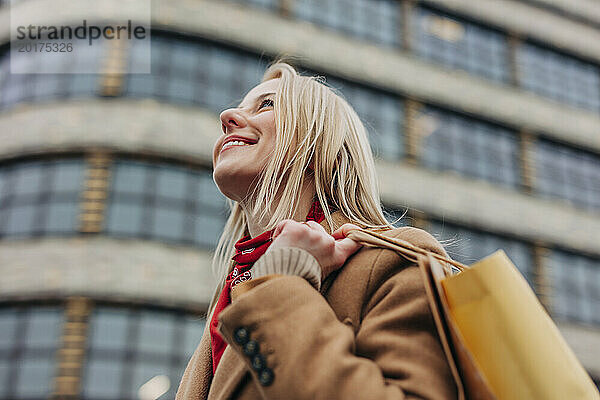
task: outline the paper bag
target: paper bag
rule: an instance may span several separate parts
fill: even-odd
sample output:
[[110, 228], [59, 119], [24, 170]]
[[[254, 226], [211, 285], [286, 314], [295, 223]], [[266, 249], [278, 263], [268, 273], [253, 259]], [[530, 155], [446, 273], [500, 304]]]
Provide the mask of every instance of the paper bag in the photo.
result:
[[533, 399], [553, 400], [576, 399], [600, 399], [600, 395], [592, 381], [523, 277], [503, 251], [499, 250], [456, 275], [439, 279], [448, 308], [447, 318], [459, 331], [464, 346], [498, 400]]

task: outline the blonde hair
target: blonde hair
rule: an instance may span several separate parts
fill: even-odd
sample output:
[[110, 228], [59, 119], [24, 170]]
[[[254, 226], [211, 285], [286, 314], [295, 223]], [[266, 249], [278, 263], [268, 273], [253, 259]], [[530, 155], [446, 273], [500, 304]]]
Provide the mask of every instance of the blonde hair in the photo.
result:
[[[382, 210], [374, 161], [365, 127], [354, 110], [343, 97], [324, 84], [319, 78], [299, 75], [291, 65], [276, 60], [265, 72], [261, 82], [279, 78], [274, 105], [276, 128], [276, 141], [274, 151], [258, 179], [251, 197], [253, 206], [250, 211], [252, 215], [260, 220], [269, 220], [265, 230], [273, 229], [280, 220], [292, 218], [297, 208], [300, 192], [306, 179], [313, 179], [317, 198], [322, 206], [329, 228], [334, 229], [330, 209], [339, 210], [346, 217], [358, 225], [375, 228], [391, 228]], [[247, 221], [239, 202], [228, 200], [231, 211], [213, 257], [213, 271], [219, 280], [209, 311], [213, 310], [227, 275], [231, 272], [233, 265], [230, 260], [234, 253], [234, 244], [247, 233]], [[279, 200], [275, 209], [266, 206], [274, 203], [276, 196]]]

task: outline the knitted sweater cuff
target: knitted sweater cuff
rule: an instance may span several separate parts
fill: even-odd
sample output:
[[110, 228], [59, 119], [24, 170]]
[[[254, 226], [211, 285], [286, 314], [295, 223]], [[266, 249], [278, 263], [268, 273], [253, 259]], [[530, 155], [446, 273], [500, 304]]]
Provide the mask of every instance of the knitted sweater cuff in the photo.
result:
[[289, 275], [295, 275], [300, 276], [307, 280], [316, 290], [320, 290], [321, 282], [321, 268], [316, 258], [307, 251], [299, 248], [291, 247], [283, 247], [267, 251], [253, 266], [251, 270], [253, 279], [272, 274]]

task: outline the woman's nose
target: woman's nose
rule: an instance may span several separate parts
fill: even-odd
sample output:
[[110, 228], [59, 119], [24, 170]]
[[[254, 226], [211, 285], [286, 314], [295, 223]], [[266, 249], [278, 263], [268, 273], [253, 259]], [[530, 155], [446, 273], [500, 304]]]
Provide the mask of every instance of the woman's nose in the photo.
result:
[[220, 118], [222, 123], [222, 128], [224, 135], [229, 130], [236, 128], [242, 128], [246, 126], [246, 121], [243, 115], [237, 110], [233, 108], [225, 110], [220, 114]]

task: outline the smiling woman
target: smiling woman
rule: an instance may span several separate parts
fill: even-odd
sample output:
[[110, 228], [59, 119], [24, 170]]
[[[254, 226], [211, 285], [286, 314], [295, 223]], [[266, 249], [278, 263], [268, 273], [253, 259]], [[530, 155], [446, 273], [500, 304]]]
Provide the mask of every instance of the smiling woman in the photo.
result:
[[222, 129], [224, 134], [215, 143], [213, 154], [214, 178], [221, 191], [230, 199], [245, 203], [244, 199], [248, 197], [251, 183], [265, 167], [275, 148], [276, 131], [275, 124], [273, 91], [278, 83], [277, 78], [265, 82], [252, 89], [238, 107], [225, 110], [221, 113]]
[[430, 234], [415, 228], [392, 228], [382, 212], [374, 163], [366, 131], [357, 114], [345, 100], [315, 77], [300, 76], [288, 63], [276, 62], [267, 69], [261, 83], [248, 92], [239, 106], [221, 112], [222, 134], [216, 142], [213, 153], [214, 179], [221, 192], [230, 199], [231, 212], [214, 256], [213, 267], [220, 278], [209, 311], [209, 319], [201, 341], [187, 367], [177, 394], [178, 399], [402, 399], [406, 398], [451, 399], [456, 398], [456, 388], [440, 343], [417, 265], [388, 250], [363, 247], [346, 236], [350, 230], [360, 227], [384, 229], [384, 235], [397, 238], [445, 256], [445, 251]]

